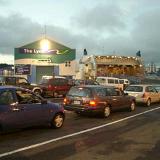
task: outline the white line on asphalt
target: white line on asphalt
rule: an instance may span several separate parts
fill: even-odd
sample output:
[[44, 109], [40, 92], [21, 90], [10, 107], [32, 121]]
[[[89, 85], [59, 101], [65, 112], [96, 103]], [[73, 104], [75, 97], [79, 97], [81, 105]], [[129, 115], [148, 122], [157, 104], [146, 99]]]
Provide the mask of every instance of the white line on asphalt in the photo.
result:
[[108, 126], [113, 125], [111, 124], [115, 124], [119, 122], [120, 122], [136, 117], [147, 113], [150, 112], [160, 109], [160, 107], [156, 107], [158, 108], [151, 109], [147, 111], [142, 112], [128, 117], [121, 119], [118, 120], [113, 122], [108, 123], [95, 127], [81, 131], [75, 133], [60, 137], [53, 139], [43, 142], [36, 144], [21, 148], [15, 150], [0, 154], [0, 158], [10, 155], [14, 154], [15, 153], [20, 152], [34, 148], [42, 146], [50, 143], [64, 139], [78, 135], [89, 132], [95, 130]]

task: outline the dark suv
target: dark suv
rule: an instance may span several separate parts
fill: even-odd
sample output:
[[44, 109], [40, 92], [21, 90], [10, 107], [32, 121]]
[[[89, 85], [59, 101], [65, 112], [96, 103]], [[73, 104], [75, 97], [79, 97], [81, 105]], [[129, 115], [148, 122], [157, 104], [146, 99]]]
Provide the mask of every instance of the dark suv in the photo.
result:
[[34, 86], [34, 84], [30, 84], [27, 79], [23, 77], [13, 76], [0, 76], [0, 85], [9, 85], [16, 86], [28, 89], [34, 92], [35, 94], [40, 95], [42, 94], [42, 90], [39, 86], [35, 84]]
[[100, 113], [103, 117], [107, 117], [110, 115], [111, 111], [120, 109], [125, 108], [129, 109], [131, 111], [135, 110], [135, 98], [132, 96], [127, 95], [129, 94], [125, 94], [120, 90], [118, 89], [113, 87], [109, 87], [97, 85], [88, 85], [84, 86], [73, 86], [67, 94], [65, 99], [64, 100], [64, 108], [67, 110], [74, 111], [79, 114], [82, 113]]
[[42, 95], [45, 96], [49, 96], [56, 97], [61, 96], [59, 95], [65, 96], [67, 92], [68, 92], [72, 85], [68, 79], [64, 78], [58, 78], [50, 77], [48, 78], [42, 78], [42, 80], [41, 80], [39, 85], [42, 89]]

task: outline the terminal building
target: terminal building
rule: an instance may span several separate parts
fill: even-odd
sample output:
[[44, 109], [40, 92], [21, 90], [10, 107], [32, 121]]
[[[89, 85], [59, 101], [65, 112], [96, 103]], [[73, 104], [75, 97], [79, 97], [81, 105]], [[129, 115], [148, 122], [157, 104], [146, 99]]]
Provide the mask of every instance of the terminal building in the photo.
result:
[[63, 45], [52, 40], [47, 38], [45, 38], [22, 46], [14, 49], [15, 70], [15, 75], [19, 75], [24, 76], [32, 83], [39, 83], [40, 79], [44, 76], [67, 76], [71, 77], [75, 76], [76, 54], [76, 50]]

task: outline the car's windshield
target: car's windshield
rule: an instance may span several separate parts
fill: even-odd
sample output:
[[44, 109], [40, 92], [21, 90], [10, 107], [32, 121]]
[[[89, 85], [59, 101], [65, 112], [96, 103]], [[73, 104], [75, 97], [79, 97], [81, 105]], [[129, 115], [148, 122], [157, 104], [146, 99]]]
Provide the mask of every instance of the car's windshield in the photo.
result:
[[142, 92], [143, 91], [143, 87], [141, 86], [130, 86], [126, 88], [125, 91], [139, 92]]
[[47, 84], [49, 81], [49, 79], [44, 79], [46, 78], [42, 79], [41, 79], [39, 83], [40, 84]]
[[87, 88], [83, 88], [79, 87], [80, 88], [74, 87], [72, 88], [71, 88], [67, 95], [69, 96], [73, 96], [84, 97], [91, 97], [92, 95], [92, 94], [91, 90]]
[[160, 91], [160, 86], [155, 86], [156, 90], [159, 91]]

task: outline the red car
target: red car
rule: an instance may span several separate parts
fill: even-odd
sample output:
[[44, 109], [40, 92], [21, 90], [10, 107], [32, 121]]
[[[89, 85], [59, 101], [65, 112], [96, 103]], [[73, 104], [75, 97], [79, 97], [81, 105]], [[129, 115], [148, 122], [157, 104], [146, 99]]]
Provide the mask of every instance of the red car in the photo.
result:
[[60, 95], [65, 96], [67, 92], [68, 92], [72, 85], [73, 84], [68, 83], [70, 82], [68, 79], [64, 78], [60, 78], [48, 77], [50, 78], [46, 78], [42, 79], [39, 85], [42, 90], [42, 96], [49, 96], [58, 97]]

